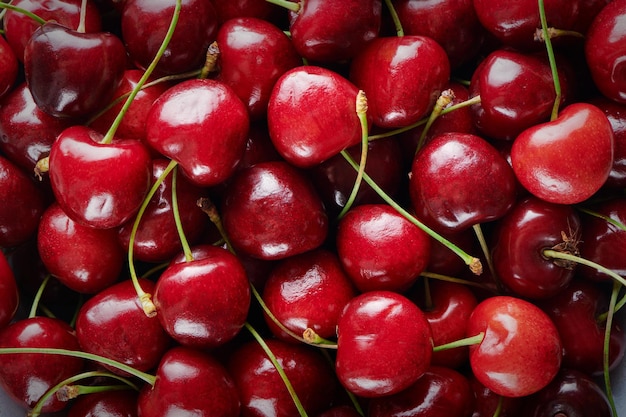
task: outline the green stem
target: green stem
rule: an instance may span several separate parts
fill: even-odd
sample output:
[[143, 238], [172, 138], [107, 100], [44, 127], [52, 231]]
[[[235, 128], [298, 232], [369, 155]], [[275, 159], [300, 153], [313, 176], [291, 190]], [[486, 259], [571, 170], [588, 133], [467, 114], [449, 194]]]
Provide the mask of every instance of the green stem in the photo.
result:
[[246, 328], [252, 335], [262, 348], [275, 368], [281, 378], [291, 397], [298, 412], [301, 417], [307, 417], [307, 414], [294, 388], [281, 365], [269, 347], [263, 339], [247, 321], [244, 325]]
[[626, 231], [626, 225], [610, 217], [596, 212], [582, 207], [578, 207], [577, 209], [585, 213], [598, 218], [602, 219], [618, 228], [623, 231]]
[[416, 153], [423, 147], [427, 134], [435, 120], [441, 115], [443, 110], [448, 107], [455, 98], [454, 93], [451, 89], [443, 91], [440, 95], [435, 104], [433, 110], [426, 121], [425, 125], [421, 133], [416, 149]]
[[24, 15], [30, 18], [40, 25], [45, 25], [46, 21], [34, 13], [31, 12], [22, 8], [17, 7], [13, 5], [6, 3], [0, 3], [0, 8], [2, 9], [6, 9], [11, 10]]
[[473, 225], [473, 229], [478, 241], [486, 261], [493, 280], [495, 282], [499, 282], [496, 273], [491, 254], [485, 238], [480, 224]]
[[50, 279], [50, 275], [48, 274], [45, 278], [40, 285], [36, 294], [35, 295], [28, 317], [32, 318], [36, 316], [40, 301], [44, 291]]
[[[451, 250], [465, 262], [474, 274], [479, 275], [482, 273], [482, 265], [479, 259], [468, 254], [456, 245], [431, 229], [408, 212], [397, 203], [376, 184], [367, 173], [364, 173], [363, 178], [366, 182], [380, 197], [409, 221], [421, 229], [430, 236]], [[340, 153], [352, 166], [357, 171], [359, 166], [345, 150]]]
[[613, 271], [597, 263], [578, 256], [572, 254], [551, 249], [544, 249], [542, 253], [546, 258], [561, 259], [570, 261], [578, 263], [595, 269], [600, 272], [608, 275], [616, 281], [622, 285], [626, 285], [626, 279], [625, 279]]
[[300, 3], [286, 0], [264, 0], [267, 2], [287, 9], [293, 12], [299, 12], [300, 8]]
[[193, 255], [187, 239], [184, 232], [179, 210], [177, 194], [177, 184], [178, 170], [176, 165], [172, 172], [172, 208], [176, 227], [183, 250], [185, 256], [185, 260], [188, 262], [193, 261]]
[[110, 145], [122, 120], [136, 96], [151, 75], [168, 46], [177, 25], [182, 5], [182, 0], [176, 0], [176, 2], [172, 18], [166, 35], [161, 45], [154, 58], [127, 98], [123, 106], [107, 132], [103, 138], [101, 143]]
[[208, 216], [210, 221], [214, 224], [225, 243], [228, 249], [231, 253], [236, 254], [235, 251], [225, 230], [220, 216], [216, 207], [209, 198], [204, 197], [199, 199], [197, 203], [198, 207]]
[[401, 22], [393, 4], [391, 0], [385, 0], [385, 3], [388, 10], [392, 18], [396, 31], [396, 35], [399, 37], [403, 37], [405, 33], [404, 32]]
[[443, 351], [460, 347], [476, 345], [481, 343], [484, 338], [484, 331], [474, 336], [469, 337], [441, 345], [433, 347], [433, 352]]
[[542, 31], [545, 43], [554, 84], [555, 94], [556, 95], [551, 115], [551, 120], [555, 120], [558, 116], [559, 108], [562, 94], [561, 90], [560, 81], [557, 68], [556, 61], [548, 29], [546, 14], [543, 0], [538, 0], [538, 4]]
[[423, 276], [424, 290], [424, 306], [426, 311], [428, 311], [432, 310], [433, 306], [434, 306], [432, 298], [432, 294], [431, 290], [429, 277], [425, 276]]
[[86, 31], [86, 18], [87, 0], [82, 0], [79, 18], [79, 24], [77, 28], [77, 32], [81, 33], [85, 33]]
[[603, 374], [606, 393], [614, 416], [618, 415], [612, 391], [610, 376], [610, 360], [609, 351], [611, 334], [617, 296], [622, 285], [618, 282], [614, 280], [609, 306], [604, 336], [603, 355]]

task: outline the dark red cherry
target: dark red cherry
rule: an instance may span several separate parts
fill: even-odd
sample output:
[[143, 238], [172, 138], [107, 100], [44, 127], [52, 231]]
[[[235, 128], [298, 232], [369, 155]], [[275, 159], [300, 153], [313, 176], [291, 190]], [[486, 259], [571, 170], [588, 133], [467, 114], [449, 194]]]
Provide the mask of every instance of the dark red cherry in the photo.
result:
[[436, 137], [422, 148], [416, 155], [413, 162], [410, 180], [410, 196], [417, 218], [439, 231], [458, 232], [477, 224], [501, 218], [513, 205], [516, 197], [516, 185], [515, 176], [508, 162], [491, 144], [476, 135], [460, 133], [447, 133]]
[[424, 271], [429, 260], [431, 241], [427, 234], [387, 204], [367, 204], [354, 207], [341, 219], [338, 225], [336, 240], [338, 257], [344, 269], [356, 287], [362, 292], [374, 290], [406, 291], [419, 277], [420, 273]]
[[101, 144], [102, 135], [91, 129], [83, 126], [73, 126], [63, 131], [52, 145], [49, 162], [49, 174], [52, 187], [58, 203], [69, 217], [82, 224], [98, 228], [111, 228], [119, 226], [133, 217], [141, 205], [150, 185], [150, 168], [151, 160], [149, 152], [143, 144], [136, 140], [115, 140], [110, 144]]
[[283, 21], [286, 17], [286, 9], [264, 0], [231, 0], [225, 2], [219, 1], [214, 3], [215, 8], [218, 15], [220, 24], [222, 24], [230, 19], [244, 17], [253, 17], [274, 22]]
[[[60, 382], [80, 372], [83, 367], [83, 360], [67, 356], [33, 353], [35, 354], [14, 354], [0, 355], [0, 386], [13, 398], [26, 407], [33, 407], [46, 392]], [[0, 332], [0, 348], [52, 348], [72, 350], [81, 350], [73, 329], [63, 321], [46, 317], [33, 317], [14, 322]], [[66, 407], [67, 403], [58, 400], [54, 395], [43, 404], [42, 413], [59, 411]]]
[[[201, 68], [205, 60], [208, 46], [215, 40], [218, 28], [218, 18], [213, 2], [202, 0], [186, 0], [182, 2], [180, 14], [175, 31], [155, 69], [156, 73], [177, 74]], [[170, 25], [175, 7], [175, 1], [126, 0], [121, 15], [121, 31], [130, 58], [141, 68], [147, 68], [153, 60], [163, 41]]]
[[236, 251], [265, 260], [281, 259], [317, 248], [325, 241], [328, 231], [328, 219], [321, 200], [304, 174], [285, 162], [275, 161], [256, 164], [237, 173], [225, 193], [221, 208], [221, 213], [224, 227]]
[[100, 392], [96, 392], [85, 395], [81, 395], [73, 401], [67, 413], [67, 417], [137, 417], [137, 392], [129, 388], [126, 390], [115, 390]]
[[337, 377], [344, 387], [355, 395], [368, 398], [380, 397], [395, 394], [406, 389], [416, 382], [426, 371], [430, 364], [433, 346], [430, 326], [423, 313], [413, 302], [398, 293], [387, 291], [369, 291], [354, 298], [344, 309], [337, 326], [337, 345], [336, 368]]
[[614, 138], [614, 151], [612, 168], [604, 185], [605, 188], [620, 188], [626, 186], [626, 104], [618, 103], [603, 96], [599, 96], [589, 100], [590, 103], [596, 106], [605, 113], [611, 125]]
[[522, 417], [523, 402], [527, 399], [524, 397], [505, 397], [495, 393], [485, 386], [471, 373], [468, 377], [474, 398], [474, 404], [472, 417], [493, 417], [498, 409], [501, 417]]
[[6, 327], [14, 317], [19, 304], [19, 295], [17, 285], [13, 271], [4, 253], [0, 252], [0, 329]]
[[24, 53], [24, 70], [27, 83], [37, 106], [45, 112], [58, 117], [82, 117], [92, 114], [106, 105], [122, 79], [126, 63], [126, 52], [123, 44], [119, 38], [109, 33], [84, 33], [73, 30], [54, 22], [45, 24], [35, 31], [26, 46]]
[[[149, 371], [156, 367], [170, 344], [170, 338], [164, 330], [156, 317], [149, 317], [145, 314], [132, 281], [128, 279], [111, 286], [100, 292], [89, 299], [82, 305], [77, 315], [76, 324], [76, 334], [81, 347], [84, 351], [121, 362], [141, 371]], [[140, 279], [138, 284], [146, 293], [153, 293], [155, 285], [152, 281]], [[120, 370], [110, 369], [118, 374]]]
[[12, 49], [4, 37], [0, 37], [0, 97], [4, 96], [8, 92], [12, 89], [17, 79], [19, 67], [18, 66], [18, 61]]
[[41, 259], [47, 270], [69, 288], [80, 293], [94, 294], [110, 286], [117, 281], [124, 265], [125, 257], [117, 236], [117, 229], [97, 229], [80, 224], [71, 219], [57, 203], [52, 203], [42, 215], [38, 230], [37, 241], [38, 248]]
[[384, 128], [397, 128], [407, 126], [419, 120], [430, 111], [449, 80], [450, 74], [450, 65], [445, 51], [434, 39], [424, 36], [405, 36], [401, 37], [383, 37], [375, 40], [353, 59], [350, 65], [350, 80], [359, 88], [365, 91], [368, 101], [368, 111], [375, 125]]
[[138, 417], [155, 417], [167, 415], [182, 417], [238, 417], [240, 413], [240, 402], [233, 379], [229, 373], [219, 361], [209, 354], [198, 350], [178, 346], [172, 348], [165, 353], [157, 369], [155, 385], [145, 385], [140, 392], [137, 404]]

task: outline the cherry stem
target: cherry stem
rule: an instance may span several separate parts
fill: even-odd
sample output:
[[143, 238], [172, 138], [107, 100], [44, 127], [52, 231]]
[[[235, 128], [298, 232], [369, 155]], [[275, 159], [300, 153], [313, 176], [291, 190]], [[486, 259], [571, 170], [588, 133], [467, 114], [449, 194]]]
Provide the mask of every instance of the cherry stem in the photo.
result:
[[198, 76], [199, 79], [207, 79], [211, 72], [215, 72], [217, 68], [217, 64], [220, 53], [219, 47], [216, 40], [209, 45], [207, 50], [205, 62]]
[[609, 307], [604, 335], [603, 354], [603, 374], [606, 393], [614, 415], [617, 416], [617, 411], [612, 391], [610, 376], [610, 360], [609, 351], [612, 327], [617, 297], [622, 284], [616, 281], [614, 281], [611, 295], [609, 303]]
[[197, 202], [198, 207], [208, 216], [210, 221], [214, 224], [225, 243], [227, 248], [231, 253], [236, 255], [235, 251], [226, 232], [224, 228], [223, 223], [216, 207], [209, 198], [203, 197], [205, 198], [200, 198]]
[[369, 145], [368, 144], [368, 135], [369, 131], [368, 126], [367, 115], [368, 105], [366, 96], [364, 90], [359, 90], [356, 100], [356, 113], [359, 119], [362, 133], [361, 150], [361, 154], [357, 176], [350, 195], [345, 205], [339, 214], [337, 219], [341, 219], [351, 208], [357, 196], [364, 174], [366, 165]]
[[620, 229], [623, 231], [626, 231], [626, 225], [610, 217], [582, 207], [578, 207], [578, 210], [595, 217], [602, 219]]
[[474, 224], [472, 227], [480, 246], [488, 266], [488, 268], [492, 276], [492, 278], [495, 282], [499, 283], [494, 266], [492, 257], [483, 232], [480, 224]]
[[396, 10], [391, 0], [385, 0], [386, 7], [387, 7], [390, 14], [396, 30], [396, 35], [399, 37], [403, 37], [405, 33], [404, 32], [403, 27], [400, 20]]
[[136, 390], [140, 389], [133, 383], [127, 379], [109, 372], [97, 371], [89, 371], [72, 376], [60, 382], [56, 385], [52, 387], [40, 398], [32, 409], [28, 414], [28, 417], [38, 417], [46, 401], [56, 394], [58, 399], [65, 402], [78, 396], [78, 392], [73, 389], [64, 389], [64, 387], [68, 387], [75, 382], [84, 379], [96, 377], [108, 377], [119, 380], [128, 386]]
[[[547, 30], [548, 38], [553, 39], [558, 37], [569, 36], [584, 39], [585, 35], [579, 32], [571, 30], [558, 29], [550, 26]], [[537, 29], [534, 38], [536, 41], [545, 42], [545, 35], [542, 29]]]
[[131, 230], [129, 241], [128, 254], [128, 258], [130, 277], [141, 303], [143, 310], [148, 317], [154, 317], [156, 314], [156, 308], [151, 299], [151, 294], [145, 293], [139, 284], [137, 274], [134, 265], [134, 244], [137, 231], [142, 217], [146, 209], [152, 198], [162, 183], [169, 174], [178, 164], [175, 160], [171, 160], [167, 166], [152, 186], [142, 203], [138, 211]]
[[64, 349], [50, 348], [35, 348], [18, 347], [14, 348], [0, 348], [0, 355], [7, 354], [44, 354], [57, 355], [78, 358], [92, 361], [100, 363], [127, 373], [151, 385], [155, 385], [156, 377], [147, 373], [138, 370], [130, 366], [118, 361], [98, 355], [93, 354], [82, 351], [77, 351]]
[[306, 343], [320, 347], [332, 349], [337, 349], [337, 344], [320, 336], [311, 328], [307, 328], [303, 333], [303, 338]]
[[[427, 123], [429, 118], [424, 118], [410, 125], [378, 134], [369, 136], [369, 141], [381, 139], [397, 135], [411, 130]], [[476, 104], [481, 103], [481, 99], [478, 95], [469, 99], [457, 104], [449, 106], [441, 111], [440, 116], [447, 114], [455, 110]]]
[[82, 0], [81, 5], [79, 21], [79, 24], [77, 28], [77, 32], [81, 33], [85, 33], [86, 31], [86, 18], [87, 0]]
[[425, 125], [421, 133], [416, 149], [416, 153], [423, 147], [427, 134], [430, 128], [436, 119], [441, 115], [443, 110], [451, 104], [455, 97], [454, 93], [451, 89], [447, 89], [442, 92], [436, 102], [433, 110], [426, 121]]
[[300, 8], [300, 4], [301, 3], [292, 1], [284, 0], [264, 0], [267, 2], [287, 9], [293, 12], [299, 12]]
[[182, 0], [176, 0], [176, 2], [172, 18], [166, 35], [161, 45], [154, 58], [148, 67], [144, 72], [142, 76], [128, 96], [123, 106], [107, 132], [100, 143], [104, 144], [111, 144], [117, 130], [134, 99], [143, 86], [147, 81], [156, 67], [160, 59], [165, 52], [177, 25], [182, 5]]
[[36, 316], [40, 301], [44, 291], [50, 279], [50, 275], [48, 274], [42, 282], [39, 287], [37, 292], [36, 293], [29, 313], [28, 318], [32, 318]]
[[246, 328], [252, 335], [262, 348], [277, 371], [289, 393], [301, 417], [306, 417], [308, 416], [294, 388], [281, 365], [267, 344], [254, 328], [247, 322], [244, 325]]
[[193, 261], [194, 258], [187, 239], [185, 235], [180, 215], [178, 203], [177, 190], [178, 166], [175, 166], [172, 172], [172, 195], [172, 209], [176, 227], [183, 250], [185, 256], [185, 260], [188, 262]]
[[[479, 259], [468, 254], [460, 248], [430, 228], [413, 216], [392, 199], [389, 195], [385, 193], [367, 173], [363, 173], [363, 178], [379, 196], [399, 213], [412, 223], [421, 229], [430, 236], [451, 250], [462, 259], [474, 274], [479, 275], [482, 273], [482, 265]], [[349, 154], [345, 150], [340, 153], [356, 171], [359, 167]]]
[[550, 37], [548, 31], [548, 27], [544, 4], [544, 0], [538, 0], [538, 4], [540, 16], [542, 32], [545, 44], [554, 84], [555, 94], [556, 95], [551, 115], [551, 120], [555, 120], [558, 116], [559, 108], [562, 94], [555, 56]]
[[424, 302], [425, 310], [428, 311], [432, 310], [434, 305], [433, 303], [429, 277], [425, 276], [423, 276], [424, 290]]
[[482, 332], [477, 335], [457, 340], [452, 342], [437, 346], [433, 347], [433, 352], [437, 352], [456, 348], [460, 347], [476, 345], [481, 343], [484, 338], [484, 332]]
[[498, 395], [498, 400], [496, 408], [494, 412], [493, 417], [499, 417], [501, 414], [503, 408], [504, 396], [500, 395]]
[[616, 281], [622, 285], [626, 285], [626, 279], [625, 279], [613, 271], [597, 263], [575, 255], [568, 253], [552, 249], [544, 249], [542, 252], [543, 256], [547, 258], [557, 259], [561, 259], [578, 263], [595, 269], [600, 272], [608, 275]]
[[0, 3], [0, 9], [6, 9], [14, 11], [24, 15], [30, 18], [40, 25], [44, 25], [47, 21], [45, 20], [34, 13], [31, 12], [25, 9], [17, 7], [13, 5], [6, 3]]

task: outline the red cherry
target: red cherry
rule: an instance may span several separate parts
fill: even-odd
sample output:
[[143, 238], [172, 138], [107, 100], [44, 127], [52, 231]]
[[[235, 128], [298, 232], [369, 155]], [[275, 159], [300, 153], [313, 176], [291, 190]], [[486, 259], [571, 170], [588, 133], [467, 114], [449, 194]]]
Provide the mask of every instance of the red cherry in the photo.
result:
[[0, 329], [6, 327], [11, 321], [17, 311], [19, 300], [19, 295], [17, 285], [14, 274], [5, 255], [0, 251]]
[[138, 395], [134, 390], [116, 390], [100, 392], [96, 392], [80, 396], [74, 400], [68, 410], [67, 417], [137, 417], [137, 399]]
[[10, 91], [16, 82], [19, 68], [18, 67], [18, 61], [12, 49], [4, 37], [0, 37], [0, 97], [4, 96], [8, 92]]
[[468, 378], [474, 397], [474, 404], [472, 417], [493, 417], [498, 409], [501, 417], [521, 417], [522, 413], [523, 403], [528, 399], [525, 397], [504, 397], [495, 393], [485, 386], [471, 373]]
[[337, 253], [343, 267], [355, 286], [362, 292], [374, 290], [405, 291], [419, 278], [420, 273], [424, 271], [429, 259], [431, 241], [426, 233], [410, 222], [389, 205], [383, 204], [372, 204], [353, 207], [339, 222], [336, 237]]
[[76, 222], [98, 228], [112, 228], [123, 224], [135, 215], [148, 191], [150, 184], [150, 156], [147, 150], [138, 140], [115, 140], [110, 144], [101, 144], [102, 135], [93, 130], [83, 126], [73, 126], [63, 131], [52, 146], [49, 160], [51, 185], [58, 203], [68, 215]]
[[338, 341], [337, 345], [336, 368], [337, 377], [344, 387], [357, 396], [368, 397], [379, 397], [395, 394], [407, 388], [417, 381], [429, 367], [433, 348], [430, 326], [423, 313], [416, 305], [402, 295], [387, 291], [370, 291], [354, 298], [345, 308], [339, 319], [337, 330]]
[[517, 178], [524, 188], [536, 196], [549, 202], [561, 204], [572, 204], [580, 202], [590, 197], [602, 187], [606, 181], [613, 165], [613, 134], [611, 126], [605, 114], [594, 105], [583, 103], [574, 103], [563, 109], [556, 120], [536, 125], [525, 130], [515, 139], [511, 151], [511, 162]]
[[496, 393], [508, 397], [521, 397], [535, 393], [550, 383], [560, 368], [562, 356], [562, 344], [557, 329], [549, 317], [535, 305], [518, 298], [507, 296], [494, 296], [486, 299], [479, 303], [470, 316], [467, 332], [468, 337], [484, 333], [484, 337], [479, 344], [470, 346], [470, 365], [475, 376], [484, 385]]
[[589, 100], [590, 103], [596, 106], [605, 113], [611, 125], [614, 138], [614, 151], [613, 166], [605, 183], [603, 188], [620, 188], [626, 186], [626, 105], [618, 103], [603, 96], [598, 96]]

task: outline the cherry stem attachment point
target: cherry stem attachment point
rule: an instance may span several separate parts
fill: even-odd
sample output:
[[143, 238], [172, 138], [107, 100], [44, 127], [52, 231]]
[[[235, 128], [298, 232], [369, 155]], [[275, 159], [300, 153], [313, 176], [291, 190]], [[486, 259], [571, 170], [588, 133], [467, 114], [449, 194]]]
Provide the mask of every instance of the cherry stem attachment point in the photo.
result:
[[457, 340], [452, 342], [437, 346], [433, 347], [433, 352], [437, 352], [451, 349], [460, 347], [476, 345], [481, 343], [484, 338], [484, 332], [477, 334], [477, 335]]
[[553, 79], [555, 92], [555, 99], [550, 120], [555, 120], [558, 116], [559, 108], [562, 94], [561, 89], [560, 81], [553, 48], [549, 33], [548, 32], [549, 28], [548, 27], [544, 4], [544, 0], [538, 0], [538, 4], [543, 38], [545, 43], [548, 57]]
[[597, 263], [573, 254], [552, 249], [544, 249], [542, 253], [544, 257], [554, 259], [559, 259], [573, 262], [587, 266], [595, 269], [600, 272], [608, 275], [616, 281], [622, 285], [626, 285], [626, 279], [613, 271]]
[[447, 89], [442, 92], [438, 98], [432, 111], [428, 118], [422, 131], [416, 148], [416, 153], [422, 148], [425, 142], [426, 136], [430, 128], [436, 119], [442, 114], [443, 110], [450, 106], [455, 97], [454, 93], [451, 89]]
[[219, 47], [216, 40], [209, 45], [207, 50], [205, 62], [198, 76], [199, 79], [206, 79], [211, 73], [216, 71], [217, 67], [217, 64], [220, 53]]
[[236, 255], [235, 251], [225, 230], [221, 218], [215, 205], [209, 198], [204, 197], [197, 200], [197, 206], [208, 216], [210, 221], [215, 225], [220, 235], [225, 243], [227, 248], [231, 253]]

